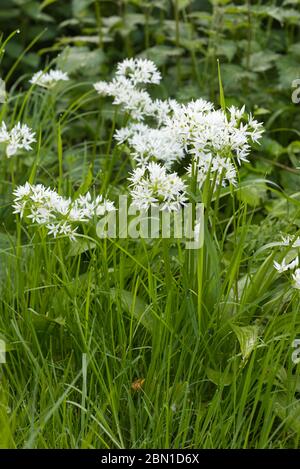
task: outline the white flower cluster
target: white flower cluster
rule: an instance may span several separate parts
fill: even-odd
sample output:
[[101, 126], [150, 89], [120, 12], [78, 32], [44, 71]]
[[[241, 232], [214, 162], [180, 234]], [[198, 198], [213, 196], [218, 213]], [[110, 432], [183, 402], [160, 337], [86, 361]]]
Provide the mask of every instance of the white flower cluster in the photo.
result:
[[133, 151], [132, 156], [140, 166], [146, 163], [152, 158], [162, 161], [169, 168], [175, 160], [181, 160], [184, 156], [184, 150], [182, 145], [178, 142], [174, 133], [165, 128], [151, 128], [141, 122], [116, 131], [115, 137], [119, 144], [127, 141]]
[[131, 58], [130, 59], [126, 59], [117, 65], [116, 77], [127, 78], [134, 86], [141, 84], [150, 84], [148, 83], [157, 84], [161, 81], [161, 75], [152, 61], [147, 59]]
[[30, 81], [31, 84], [37, 85], [48, 89], [52, 88], [60, 81], [68, 81], [69, 77], [67, 73], [63, 72], [60, 70], [50, 70], [49, 72], [37, 71], [32, 77]]
[[129, 179], [131, 182], [131, 195], [133, 199], [133, 205], [142, 211], [146, 211], [154, 204], [160, 204], [160, 209], [168, 211], [177, 211], [185, 204], [186, 198], [186, 186], [179, 176], [175, 173], [168, 173], [164, 167], [151, 161], [149, 164], [135, 169]]
[[300, 238], [294, 239], [290, 236], [286, 236], [288, 237], [283, 237], [282, 243], [278, 243], [284, 246], [289, 246], [292, 250], [288, 253], [289, 258], [285, 257], [280, 263], [275, 260], [273, 264], [278, 273], [282, 273], [290, 271], [295, 271], [292, 275], [293, 282], [292, 284], [295, 289], [300, 289], [300, 277], [299, 258], [296, 252], [295, 248], [299, 248], [300, 244]]
[[[131, 124], [127, 127], [116, 131], [115, 137], [119, 144], [127, 142], [132, 151], [132, 156], [139, 166], [152, 160], [157, 161], [162, 161], [167, 168], [171, 167], [174, 161], [180, 161], [185, 156], [190, 157], [191, 163], [187, 169], [187, 175], [197, 174], [197, 179], [200, 187], [208, 176], [215, 181], [215, 185], [229, 183], [236, 184], [237, 169], [235, 159], [239, 165], [243, 161], [247, 161], [251, 149], [250, 144], [259, 141], [263, 132], [262, 125], [245, 112], [245, 106], [240, 109], [232, 106], [225, 111], [221, 110], [215, 110], [213, 104], [203, 99], [198, 99], [185, 104], [180, 104], [175, 99], [161, 100], [152, 100], [148, 92], [141, 88], [140, 84], [159, 83], [161, 77], [154, 64], [150, 60], [136, 59], [127, 59], [118, 64], [115, 78], [110, 82], [99, 82], [94, 85], [99, 94], [114, 96], [114, 104], [119, 104], [135, 120], [144, 122]], [[154, 128], [144, 123], [147, 118], [156, 124]]]
[[[245, 113], [244, 107], [240, 110], [234, 107], [229, 108], [227, 112], [220, 110], [215, 110], [211, 104], [203, 100], [198, 100], [176, 109], [172, 117], [167, 119], [167, 127], [178, 135], [179, 139], [196, 162], [198, 182], [201, 186], [209, 173], [211, 180], [216, 179], [216, 185], [221, 182], [225, 186], [227, 181], [232, 184], [236, 184], [237, 169], [234, 160], [236, 158], [239, 165], [243, 161], [248, 161], [248, 157], [250, 153], [250, 142], [258, 142], [262, 134], [262, 124], [258, 123], [250, 114], [243, 120]], [[191, 164], [188, 168], [188, 173], [191, 174], [192, 169]]]
[[121, 105], [124, 111], [128, 112], [135, 120], [143, 120], [144, 116], [153, 115], [153, 103], [148, 92], [141, 88], [141, 84], [157, 84], [161, 81], [161, 76], [153, 62], [149, 60], [136, 58], [134, 59], [127, 59], [118, 64], [116, 75], [111, 82], [100, 81], [94, 84], [95, 89], [100, 95], [104, 95], [114, 96], [114, 105]]
[[251, 148], [250, 144], [259, 141], [263, 132], [262, 124], [253, 119], [251, 114], [247, 115], [243, 106], [241, 110], [233, 106], [225, 110], [215, 110], [213, 104], [202, 99], [198, 99], [182, 105], [175, 100], [152, 100], [148, 92], [138, 87], [139, 84], [159, 83], [160, 77], [154, 64], [148, 60], [138, 59], [128, 59], [118, 65], [115, 78], [109, 83], [103, 82], [96, 83], [94, 87], [100, 94], [114, 96], [114, 104], [120, 104], [135, 120], [144, 121], [147, 117], [156, 127], [151, 127], [144, 122], [132, 124], [125, 128], [116, 131], [115, 136], [118, 143], [127, 142], [138, 165], [143, 165], [151, 159], [161, 161], [169, 168], [174, 161], [180, 161], [185, 156], [190, 157], [191, 163], [186, 170], [189, 176], [196, 173], [200, 187], [208, 176], [215, 181], [215, 185], [229, 183], [236, 184], [237, 168], [236, 159], [238, 164], [248, 160]]
[[74, 200], [59, 195], [56, 191], [46, 187], [41, 184], [32, 185], [27, 182], [25, 185], [17, 187], [14, 192], [14, 213], [19, 213], [21, 218], [25, 215], [32, 223], [46, 226], [49, 235], [53, 235], [55, 239], [59, 235], [67, 236], [70, 240], [74, 240], [79, 223], [86, 223], [95, 218], [103, 216], [107, 213], [115, 210], [113, 202], [105, 199], [100, 195], [93, 199], [89, 193]]
[[282, 236], [282, 241], [280, 244], [280, 245], [285, 246], [289, 246], [292, 248], [296, 248], [300, 247], [300, 237], [298, 237], [295, 239], [293, 239], [293, 237], [289, 235], [285, 236]]
[[192, 163], [188, 166], [187, 171], [188, 175], [191, 177], [195, 176], [200, 187], [202, 186], [206, 179], [209, 173], [211, 180], [214, 180], [216, 185], [220, 183], [225, 186], [227, 181], [232, 184], [236, 186], [236, 169], [230, 158], [222, 157], [218, 154], [200, 152], [195, 159], [195, 165]]
[[6, 154], [8, 158], [14, 155], [20, 150], [24, 149], [28, 151], [31, 150], [31, 144], [36, 141], [35, 138], [35, 134], [26, 124], [22, 124], [19, 122], [9, 131], [6, 125], [3, 121], [0, 128], [0, 143], [6, 144]]

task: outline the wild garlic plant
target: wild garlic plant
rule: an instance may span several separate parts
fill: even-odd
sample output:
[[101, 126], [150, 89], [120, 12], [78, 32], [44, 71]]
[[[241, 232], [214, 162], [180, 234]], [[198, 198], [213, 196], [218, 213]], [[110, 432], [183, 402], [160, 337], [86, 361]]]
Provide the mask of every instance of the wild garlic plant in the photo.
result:
[[137, 168], [129, 179], [131, 182], [131, 195], [133, 199], [133, 205], [137, 207], [141, 211], [149, 209], [153, 203], [159, 203], [162, 210], [173, 211], [178, 211], [186, 203], [186, 185], [176, 173], [167, 173], [166, 168], [154, 162], [151, 162], [145, 166]]
[[33, 85], [37, 85], [44, 88], [49, 89], [53, 88], [58, 82], [62, 81], [66, 81], [70, 80], [68, 74], [58, 69], [56, 70], [50, 70], [49, 72], [45, 72], [41, 70], [35, 73], [32, 77], [29, 82]]
[[293, 272], [289, 277], [293, 287], [300, 290], [300, 279], [299, 256], [300, 239], [298, 236], [296, 239], [289, 236], [284, 236], [281, 243], [279, 243], [285, 250], [285, 255], [281, 262], [274, 261], [273, 265], [277, 272], [284, 275], [289, 274]]
[[25, 218], [29, 222], [37, 226], [42, 226], [46, 228], [48, 235], [52, 235], [55, 238], [59, 236], [64, 236], [74, 241], [79, 229], [80, 225], [90, 223], [92, 219], [96, 223], [100, 216], [103, 216], [110, 212], [115, 210], [114, 204], [100, 195], [93, 198], [89, 192], [74, 199], [64, 197], [60, 195], [54, 190], [44, 186], [41, 184], [31, 185], [28, 181], [25, 185], [17, 187], [14, 192], [14, 213], [19, 214], [21, 218]]
[[35, 134], [26, 124], [22, 124], [19, 122], [10, 130], [8, 130], [6, 123], [2, 121], [0, 129], [0, 143], [4, 144], [7, 158], [9, 158], [13, 156], [17, 153], [22, 150], [28, 151], [32, 149], [31, 144], [36, 141]]
[[[154, 204], [159, 204], [160, 211], [177, 212], [192, 199], [191, 189], [192, 181], [196, 183], [198, 191], [202, 190], [205, 181], [212, 181], [213, 191], [218, 186], [237, 183], [237, 166], [248, 160], [252, 142], [259, 142], [263, 131], [262, 124], [253, 119], [252, 114], [245, 114], [245, 106], [240, 109], [232, 107], [226, 110], [216, 110], [211, 102], [200, 99], [182, 104], [173, 99], [161, 100], [152, 98], [144, 86], [160, 84], [161, 75], [154, 63], [146, 59], [135, 58], [125, 60], [118, 64], [115, 76], [111, 82], [100, 81], [93, 86], [100, 95], [114, 97], [114, 103], [130, 116], [129, 124], [115, 132], [115, 138], [118, 144], [127, 144], [131, 152], [133, 170], [128, 178], [129, 191], [132, 199], [133, 206], [145, 212]], [[97, 217], [102, 216], [115, 209], [112, 202], [104, 199], [99, 194], [94, 200], [89, 193], [74, 200], [61, 196], [55, 191], [39, 184], [35, 186], [27, 183], [14, 191], [14, 211], [37, 225], [44, 225], [48, 233], [55, 237], [63, 235], [74, 241], [80, 223], [93, 223]], [[46, 73], [38, 72], [31, 78], [30, 83], [51, 89], [58, 81], [65, 81], [69, 79], [68, 75], [58, 69]], [[28, 147], [31, 142], [29, 133], [23, 144]], [[12, 154], [16, 146], [7, 153]], [[195, 225], [199, 226], [199, 220], [195, 220]]]
[[144, 89], [144, 85], [160, 83], [161, 76], [153, 63], [146, 59], [127, 59], [118, 64], [115, 76], [111, 82], [99, 82], [94, 84], [96, 91], [101, 95], [113, 96], [115, 105], [119, 105], [123, 111], [128, 113], [131, 118], [129, 125], [115, 132], [115, 139], [120, 144], [126, 143], [130, 147], [132, 159], [138, 167], [147, 167], [150, 161], [161, 162], [168, 171], [173, 168], [175, 162], [180, 163], [185, 160], [184, 175], [185, 180], [196, 176], [197, 184], [200, 190], [208, 177], [213, 182], [214, 190], [218, 185], [237, 184], [237, 167], [243, 162], [247, 162], [250, 154], [252, 143], [258, 143], [263, 133], [262, 124], [256, 121], [251, 114], [246, 114], [244, 105], [240, 110], [233, 106], [225, 110], [215, 109], [213, 104], [203, 99], [199, 99], [183, 104], [173, 99], [163, 100], [152, 100], [149, 93]]
[[[35, 136], [35, 132], [26, 124], [22, 124], [21, 122], [17, 122], [10, 130], [6, 123], [2, 120], [0, 127], [0, 144], [4, 145], [6, 157], [10, 158], [18, 153], [23, 150], [29, 151], [32, 150], [32, 144], [36, 141]], [[4, 103], [6, 100], [6, 89], [5, 82], [0, 78], [0, 103]]]

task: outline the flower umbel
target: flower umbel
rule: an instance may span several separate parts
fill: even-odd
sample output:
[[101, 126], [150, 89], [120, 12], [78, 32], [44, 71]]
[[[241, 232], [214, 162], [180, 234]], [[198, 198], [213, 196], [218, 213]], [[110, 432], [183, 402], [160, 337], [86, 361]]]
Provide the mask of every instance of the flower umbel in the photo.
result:
[[59, 81], [68, 81], [69, 77], [67, 73], [63, 72], [60, 70], [51, 70], [48, 72], [43, 72], [42, 70], [37, 72], [31, 77], [30, 83], [36, 85], [49, 89], [49, 88], [53, 88]]
[[228, 183], [236, 186], [237, 176], [237, 168], [243, 161], [247, 162], [250, 152], [252, 143], [258, 143], [263, 132], [262, 124], [256, 121], [251, 114], [246, 114], [244, 105], [241, 109], [232, 106], [226, 110], [215, 109], [213, 104], [203, 99], [199, 99], [183, 104], [173, 99], [161, 100], [152, 100], [150, 95], [142, 86], [148, 84], [159, 84], [161, 77], [154, 63], [145, 59], [127, 59], [118, 64], [115, 76], [111, 82], [100, 82], [93, 84], [99, 94], [113, 96], [115, 105], [120, 105], [122, 110], [128, 113], [134, 121], [138, 121], [116, 131], [115, 136], [118, 143], [126, 143], [131, 151], [131, 155], [138, 165], [143, 165], [153, 161], [161, 161], [168, 169], [176, 162], [181, 162], [184, 158], [188, 159], [187, 174], [191, 176], [196, 166], [197, 180], [200, 189], [207, 178], [214, 182], [214, 189], [220, 184], [224, 186]]
[[56, 191], [46, 187], [41, 184], [32, 185], [27, 182], [24, 186], [17, 187], [14, 192], [14, 213], [19, 213], [22, 218], [26, 213], [26, 216], [33, 224], [44, 225], [47, 229], [48, 234], [55, 238], [60, 235], [67, 236], [71, 240], [75, 239], [76, 232], [80, 223], [87, 223], [96, 218], [96, 219], [115, 209], [113, 202], [105, 199], [100, 194], [93, 199], [90, 193], [80, 196], [74, 200], [59, 195]]
[[31, 150], [31, 144], [36, 141], [35, 134], [26, 124], [22, 124], [19, 122], [9, 131], [6, 125], [3, 121], [0, 130], [0, 142], [6, 144], [6, 154], [8, 158], [16, 154], [18, 151], [23, 149], [27, 151]]
[[140, 210], [146, 211], [151, 205], [158, 203], [160, 206], [161, 210], [173, 211], [177, 211], [186, 203], [186, 188], [185, 184], [179, 176], [175, 173], [168, 173], [164, 167], [156, 163], [152, 162], [147, 165], [134, 170], [129, 180], [131, 181], [131, 194], [133, 201], [133, 205], [137, 207]]

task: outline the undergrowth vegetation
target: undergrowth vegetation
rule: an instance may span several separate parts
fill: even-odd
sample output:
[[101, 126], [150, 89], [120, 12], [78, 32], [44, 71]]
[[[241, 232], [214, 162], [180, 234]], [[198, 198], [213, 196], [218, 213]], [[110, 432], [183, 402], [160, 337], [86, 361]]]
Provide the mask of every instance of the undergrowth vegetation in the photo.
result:
[[[300, 336], [300, 276], [299, 105], [291, 99], [300, 81], [299, 1], [231, 1], [227, 0], [121, 1], [79, 0], [68, 1], [2, 0], [1, 5], [0, 166], [0, 344], [5, 345], [0, 366], [0, 448], [298, 448], [300, 434], [299, 369], [292, 345]], [[170, 219], [170, 233], [164, 236], [134, 236], [157, 204], [156, 219]], [[176, 216], [189, 207], [194, 246], [176, 234]], [[105, 231], [110, 221], [120, 224], [120, 199], [130, 204], [129, 233]]]

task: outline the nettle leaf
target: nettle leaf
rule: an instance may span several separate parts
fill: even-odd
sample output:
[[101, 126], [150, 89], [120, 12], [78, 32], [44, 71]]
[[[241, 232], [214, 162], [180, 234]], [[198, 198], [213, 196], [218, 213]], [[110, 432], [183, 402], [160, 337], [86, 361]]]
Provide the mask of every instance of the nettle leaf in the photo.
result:
[[284, 21], [290, 24], [298, 24], [300, 18], [300, 14], [299, 11], [292, 9], [287, 9], [289, 10], [284, 10]]
[[37, 332], [42, 333], [46, 333], [50, 334], [55, 333], [55, 328], [56, 330], [58, 326], [63, 328], [66, 324], [66, 319], [61, 316], [57, 316], [59, 317], [52, 318], [44, 314], [37, 313], [37, 312], [29, 308], [28, 313], [30, 314], [32, 322]]
[[300, 42], [296, 42], [298, 43], [295, 43], [289, 46], [288, 51], [289, 53], [294, 54], [299, 58], [300, 56]]
[[243, 181], [237, 192], [237, 197], [242, 201], [246, 203], [251, 206], [256, 206], [260, 204], [265, 198], [267, 193], [267, 186], [263, 183], [259, 183], [249, 176], [247, 179]]
[[93, 2], [94, 4], [94, 0], [73, 0], [72, 3], [72, 9], [74, 16], [76, 16], [84, 14], [84, 10], [86, 10]]
[[[249, 66], [253, 72], [263, 72], [268, 70], [273, 67], [276, 60], [277, 60], [279, 56], [280, 55], [273, 52], [265, 50], [250, 54]], [[246, 66], [247, 59], [245, 57], [243, 60], [243, 65]]]
[[284, 9], [279, 7], [274, 6], [262, 5], [263, 6], [258, 6], [252, 7], [252, 12], [256, 15], [262, 17], [270, 17], [276, 20], [281, 23], [283, 23], [284, 17]]
[[243, 360], [245, 360], [249, 357], [251, 353], [255, 348], [257, 344], [259, 329], [257, 325], [249, 326], [239, 326], [232, 324], [231, 326], [236, 335], [240, 345]]
[[293, 81], [300, 78], [300, 64], [299, 60], [294, 56], [289, 55], [287, 56], [283, 56], [276, 62], [276, 66], [279, 74], [279, 81], [282, 86], [289, 91], [291, 87]]
[[262, 140], [261, 142], [260, 151], [263, 155], [268, 155], [276, 158], [281, 155], [284, 151], [284, 149], [282, 145], [277, 141], [271, 138], [265, 136]]
[[113, 288], [109, 291], [113, 301], [117, 302], [120, 301], [122, 306], [128, 313], [133, 315], [144, 327], [150, 331], [152, 330], [152, 319], [150, 315], [149, 305], [141, 298], [126, 290], [120, 290]]
[[226, 5], [230, 3], [232, 1], [230, 0], [210, 0], [210, 2], [212, 5], [219, 6]]
[[[123, 21], [118, 28], [117, 28], [120, 34], [124, 37], [128, 36], [131, 32], [136, 30], [139, 25], [144, 25], [146, 21], [145, 16], [145, 15], [138, 13], [129, 13], [125, 15], [124, 14]], [[153, 20], [149, 20], [149, 24], [153, 23]]]
[[288, 429], [300, 435], [300, 403], [298, 400], [294, 400], [291, 402], [287, 394], [282, 392], [276, 394], [272, 403], [274, 411], [276, 414], [282, 421]]
[[184, 51], [182, 48], [178, 48], [165, 45], [158, 45], [147, 49], [141, 54], [140, 53], [140, 57], [145, 57], [149, 59], [154, 61], [157, 66], [159, 67], [163, 65], [172, 57], [178, 57], [182, 55]]
[[232, 90], [243, 89], [243, 85], [246, 79], [250, 83], [257, 83], [258, 74], [255, 72], [246, 70], [239, 65], [231, 63], [233, 64], [222, 64], [222, 81], [224, 86], [225, 94], [228, 89]]
[[179, 11], [184, 9], [188, 6], [194, 1], [192, 0], [173, 0], [173, 4], [177, 4], [177, 7]]
[[281, 171], [280, 174], [280, 183], [283, 187], [287, 193], [291, 194], [292, 193], [296, 193], [299, 189], [300, 172], [299, 170], [299, 174], [292, 173], [285, 171]]
[[216, 55], [219, 56], [224, 56], [229, 60], [227, 61], [231, 62], [235, 55], [238, 49], [238, 44], [234, 41], [228, 40], [224, 40], [217, 45], [216, 50]]
[[97, 68], [103, 63], [105, 56], [102, 50], [98, 49], [96, 50], [90, 51], [88, 47], [77, 47], [66, 47], [63, 51], [59, 56], [57, 60], [57, 67], [68, 73], [73, 73], [79, 71], [83, 73], [93, 72], [93, 74], [97, 73]]
[[300, 0], [284, 0], [283, 5], [284, 6], [294, 6], [294, 5], [298, 6], [300, 2], [298, 1]]
[[208, 368], [206, 372], [208, 379], [216, 385], [219, 386], [228, 386], [232, 383], [233, 379], [233, 375], [231, 374], [227, 371], [219, 371]]
[[90, 251], [96, 247], [96, 243], [95, 243], [88, 239], [81, 239], [79, 238], [72, 242], [72, 244], [71, 244], [68, 252], [67, 257], [73, 257]]
[[266, 17], [264, 16], [270, 17], [278, 21], [282, 26], [285, 22], [295, 24], [299, 21], [300, 15], [299, 11], [292, 9], [288, 9], [281, 7], [274, 6], [268, 5], [264, 5], [262, 6], [256, 6], [252, 7], [252, 13], [260, 17]]

